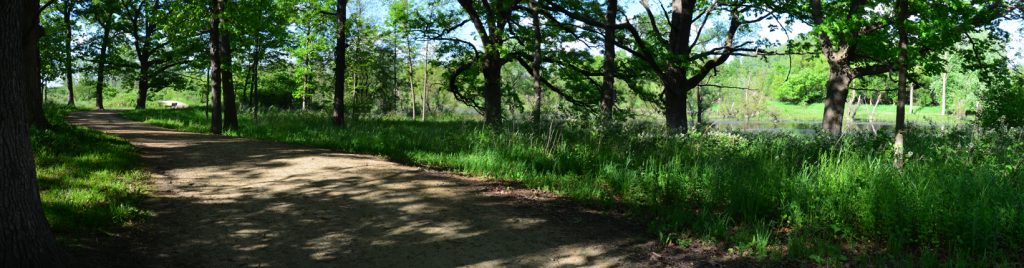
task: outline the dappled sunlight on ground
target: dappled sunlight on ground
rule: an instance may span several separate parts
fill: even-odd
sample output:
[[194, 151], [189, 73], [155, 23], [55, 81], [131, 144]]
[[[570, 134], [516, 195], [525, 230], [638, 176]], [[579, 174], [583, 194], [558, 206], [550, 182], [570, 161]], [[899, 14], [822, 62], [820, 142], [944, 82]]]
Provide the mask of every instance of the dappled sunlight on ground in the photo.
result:
[[489, 194], [484, 182], [459, 179], [447, 174], [400, 165], [375, 158], [295, 145], [177, 132], [122, 119], [112, 112], [74, 113], [68, 121], [124, 137], [139, 149], [144, 161], [154, 174], [152, 199], [143, 204], [156, 213], [143, 227], [147, 232], [137, 249], [146, 265], [162, 267], [342, 267], [365, 266], [401, 267], [474, 266], [644, 266], [645, 257], [638, 249], [643, 236], [638, 227], [586, 211], [552, 211], [511, 201], [511, 197]]

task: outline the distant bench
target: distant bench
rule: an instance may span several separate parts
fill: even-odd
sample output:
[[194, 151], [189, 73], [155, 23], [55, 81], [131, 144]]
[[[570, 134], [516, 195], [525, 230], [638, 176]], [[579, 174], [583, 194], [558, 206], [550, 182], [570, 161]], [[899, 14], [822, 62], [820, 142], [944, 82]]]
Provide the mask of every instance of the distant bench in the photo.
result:
[[166, 100], [162, 101], [157, 102], [163, 106], [168, 107], [172, 109], [177, 109], [188, 108], [188, 105], [184, 103], [176, 101], [170, 100]]

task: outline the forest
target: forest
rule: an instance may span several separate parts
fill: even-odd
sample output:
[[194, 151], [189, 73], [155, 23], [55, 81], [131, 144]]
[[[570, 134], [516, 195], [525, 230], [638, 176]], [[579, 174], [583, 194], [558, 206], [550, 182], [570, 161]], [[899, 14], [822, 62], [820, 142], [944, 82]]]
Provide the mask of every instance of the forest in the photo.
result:
[[1013, 0], [151, 0], [9, 0], [0, 7], [0, 191], [0, 267], [186, 267], [261, 266], [294, 267], [605, 266], [650, 267], [735, 266], [1024, 266], [1024, 2]]

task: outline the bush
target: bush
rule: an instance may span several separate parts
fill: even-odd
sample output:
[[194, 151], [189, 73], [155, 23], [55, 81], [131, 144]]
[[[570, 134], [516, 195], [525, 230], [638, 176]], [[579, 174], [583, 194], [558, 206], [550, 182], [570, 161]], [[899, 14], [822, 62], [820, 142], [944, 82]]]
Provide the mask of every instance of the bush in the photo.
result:
[[1010, 82], [1000, 86], [992, 87], [985, 91], [982, 97], [983, 108], [980, 114], [980, 119], [983, 125], [991, 127], [1000, 126], [1019, 127], [1024, 126], [1024, 74]]

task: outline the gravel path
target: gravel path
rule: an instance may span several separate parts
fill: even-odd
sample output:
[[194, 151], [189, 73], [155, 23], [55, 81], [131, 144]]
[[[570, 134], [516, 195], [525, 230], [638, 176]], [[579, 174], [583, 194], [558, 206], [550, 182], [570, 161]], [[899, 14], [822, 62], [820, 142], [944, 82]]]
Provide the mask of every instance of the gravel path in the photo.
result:
[[545, 267], [578, 266], [650, 266], [647, 248], [651, 247], [637, 227], [616, 218], [589, 211], [562, 199], [533, 191], [505, 187], [502, 183], [484, 181], [392, 163], [376, 157], [341, 153], [330, 150], [289, 144], [179, 132], [124, 119], [109, 111], [77, 112], [69, 116], [69, 122], [123, 137], [138, 148], [144, 163], [153, 174], [151, 181], [152, 197], [142, 205], [156, 214], [142, 225], [128, 247], [137, 265], [153, 267], [473, 267], [508, 266]]

